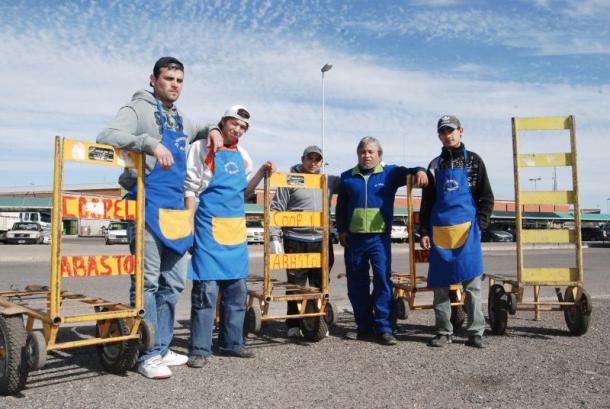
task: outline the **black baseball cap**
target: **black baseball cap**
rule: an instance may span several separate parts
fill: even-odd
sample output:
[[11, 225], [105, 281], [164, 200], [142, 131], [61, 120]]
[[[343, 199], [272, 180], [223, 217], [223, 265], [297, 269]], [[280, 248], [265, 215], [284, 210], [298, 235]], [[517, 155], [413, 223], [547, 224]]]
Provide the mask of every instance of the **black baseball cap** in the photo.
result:
[[437, 127], [437, 131], [441, 131], [439, 130], [444, 127], [449, 127], [454, 129], [461, 128], [461, 124], [458, 118], [454, 116], [450, 115], [444, 115], [438, 120]]

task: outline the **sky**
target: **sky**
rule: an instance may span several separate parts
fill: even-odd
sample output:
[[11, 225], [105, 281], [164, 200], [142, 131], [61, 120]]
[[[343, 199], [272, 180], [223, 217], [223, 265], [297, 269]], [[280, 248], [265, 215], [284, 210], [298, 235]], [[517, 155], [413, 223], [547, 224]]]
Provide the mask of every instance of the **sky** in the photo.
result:
[[[435, 123], [444, 113], [458, 116], [463, 124], [465, 146], [484, 158], [496, 199], [514, 198], [511, 117], [575, 115], [576, 120], [579, 184], [582, 207], [606, 209], [610, 202], [610, 155], [606, 134], [610, 104], [610, 4], [605, 0], [508, 0], [503, 2], [478, 0], [330, 1], [315, 0], [255, 1], [52, 1], [0, 1], [0, 83], [4, 98], [0, 102], [0, 187], [50, 185], [52, 181], [54, 135], [92, 141], [138, 89], [146, 88], [155, 61], [161, 56], [174, 55], [186, 65], [184, 89], [177, 105], [193, 120], [203, 124], [216, 122], [229, 105], [244, 104], [252, 115], [250, 129], [240, 142], [258, 164], [271, 159], [281, 171], [298, 162], [306, 145], [321, 144], [322, 66], [328, 62], [334, 66], [325, 76], [325, 146], [328, 173], [337, 174], [356, 165], [356, 145], [363, 136], [376, 136], [382, 143], [385, 163], [424, 167], [441, 151]], [[523, 152], [561, 152], [570, 148], [567, 131], [523, 134], [521, 146]], [[66, 183], [114, 182], [118, 169], [77, 166], [66, 170]], [[522, 189], [533, 190], [533, 178], [539, 191], [553, 189], [553, 168], [536, 168], [522, 173]], [[557, 169], [557, 185], [560, 190], [572, 188], [570, 168]]]

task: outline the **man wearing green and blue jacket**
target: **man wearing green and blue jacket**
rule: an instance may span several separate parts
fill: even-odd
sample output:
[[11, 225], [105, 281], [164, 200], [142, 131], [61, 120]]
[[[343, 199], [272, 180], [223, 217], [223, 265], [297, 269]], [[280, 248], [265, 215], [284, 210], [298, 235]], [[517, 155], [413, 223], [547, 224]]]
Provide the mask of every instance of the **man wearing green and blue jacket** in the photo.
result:
[[[344, 254], [347, 278], [348, 296], [352, 305], [357, 326], [357, 332], [347, 332], [346, 338], [367, 340], [376, 337], [378, 342], [384, 345], [392, 345], [396, 344], [390, 317], [392, 306], [391, 260], [391, 230], [395, 195], [398, 188], [405, 185], [407, 175], [415, 175], [415, 187], [425, 187], [428, 181], [425, 169], [420, 167], [410, 168], [394, 165], [381, 164], [382, 149], [378, 139], [369, 136], [362, 139], [357, 146], [358, 165], [342, 173], [336, 209], [336, 222], [341, 244], [345, 249]], [[370, 291], [369, 264], [373, 271], [373, 292]]]

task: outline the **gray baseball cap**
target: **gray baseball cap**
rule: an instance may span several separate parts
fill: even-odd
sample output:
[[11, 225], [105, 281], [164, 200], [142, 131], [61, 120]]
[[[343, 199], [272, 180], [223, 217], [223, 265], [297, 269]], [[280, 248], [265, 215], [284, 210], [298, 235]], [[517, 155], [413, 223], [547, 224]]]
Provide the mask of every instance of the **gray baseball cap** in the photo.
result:
[[443, 115], [438, 121], [437, 128], [437, 132], [438, 130], [439, 132], [442, 127], [449, 127], [454, 129], [461, 128], [461, 124], [458, 118], [454, 116], [450, 115]]
[[303, 151], [302, 158], [311, 153], [315, 153], [321, 156], [322, 158], [322, 150], [316, 145], [313, 145], [309, 146]]

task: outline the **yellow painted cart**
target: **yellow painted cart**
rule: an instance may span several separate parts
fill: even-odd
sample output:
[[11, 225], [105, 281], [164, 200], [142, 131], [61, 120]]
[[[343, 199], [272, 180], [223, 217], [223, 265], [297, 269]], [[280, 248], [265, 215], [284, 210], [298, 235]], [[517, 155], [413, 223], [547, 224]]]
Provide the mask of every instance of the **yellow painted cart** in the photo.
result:
[[[429, 250], [415, 248], [415, 241], [413, 202], [412, 193], [413, 189], [412, 180], [412, 176], [407, 176], [407, 199], [408, 221], [409, 269], [409, 273], [392, 273], [394, 307], [393, 316], [395, 329], [398, 320], [407, 320], [410, 310], [419, 310], [432, 309], [433, 305], [429, 303], [417, 303], [416, 299], [418, 292], [430, 292], [433, 290], [427, 287], [427, 276], [417, 275], [417, 264], [428, 263], [429, 259]], [[462, 284], [456, 284], [449, 287], [450, 291], [451, 305], [451, 320], [454, 330], [459, 329], [463, 324], [466, 318], [466, 314], [463, 307], [464, 301], [464, 294]]]
[[[494, 334], [504, 334], [507, 326], [507, 315], [513, 315], [519, 310], [534, 311], [536, 320], [540, 319], [541, 311], [563, 311], [566, 323], [570, 332], [575, 335], [584, 335], [588, 330], [592, 308], [591, 298], [584, 288], [582, 245], [581, 238], [581, 216], [580, 212], [575, 125], [574, 116], [557, 117], [512, 118], [517, 248], [517, 278], [488, 274], [490, 287], [488, 309], [491, 328]], [[574, 229], [523, 229], [523, 206], [529, 204], [566, 204], [572, 206], [575, 224]], [[572, 191], [521, 191], [520, 170], [526, 167], [558, 167], [570, 165], [572, 177]], [[575, 255], [575, 266], [541, 267], [529, 267], [525, 264], [523, 246], [531, 243], [570, 243], [574, 245]], [[520, 133], [527, 131], [562, 131], [569, 130], [571, 151], [558, 153], [522, 153], [519, 144]], [[557, 301], [541, 299], [541, 289], [550, 287], [554, 289]], [[524, 301], [524, 292], [527, 287], [533, 288], [533, 301]], [[548, 250], [550, 260], [553, 250]]]
[[[108, 372], [122, 374], [135, 365], [139, 351], [149, 350], [154, 342], [154, 331], [150, 323], [144, 319], [142, 268], [144, 212], [144, 184], [143, 159], [141, 155], [116, 149], [109, 146], [55, 137], [55, 148], [50, 286], [30, 285], [23, 290], [0, 291], [0, 393], [5, 395], [17, 393], [25, 387], [29, 371], [39, 369], [45, 365], [48, 352], [95, 345], [102, 365]], [[62, 221], [64, 217], [131, 220], [136, 222], [136, 254], [116, 256], [66, 256], [62, 255]], [[70, 161], [135, 168], [138, 174], [137, 182], [138, 194], [136, 201], [69, 196], [63, 193], [64, 162]], [[62, 291], [61, 280], [73, 277], [100, 277], [118, 275], [135, 275], [135, 307], [94, 297]], [[93, 323], [96, 327], [96, 337], [63, 342], [58, 341], [59, 330], [68, 324]], [[40, 323], [41, 330], [35, 329], [36, 320]]]
[[[329, 301], [328, 276], [328, 255], [329, 247], [327, 177], [323, 175], [283, 173], [277, 172], [265, 177], [264, 188], [264, 265], [263, 277], [253, 277], [248, 280], [249, 286], [246, 315], [244, 323], [244, 336], [251, 332], [260, 333], [264, 321], [274, 320], [298, 319], [305, 339], [316, 342], [324, 338], [334, 319], [333, 308]], [[322, 251], [317, 253], [270, 254], [270, 230], [274, 227], [321, 227], [323, 232]], [[278, 212], [270, 210], [271, 188], [291, 188], [316, 189], [321, 190], [323, 201], [322, 212]], [[287, 268], [322, 268], [322, 288], [295, 285], [271, 278], [272, 270], [283, 270]], [[297, 302], [299, 314], [288, 315], [284, 312], [278, 315], [272, 315], [269, 309], [273, 303], [285, 303], [290, 301]]]

